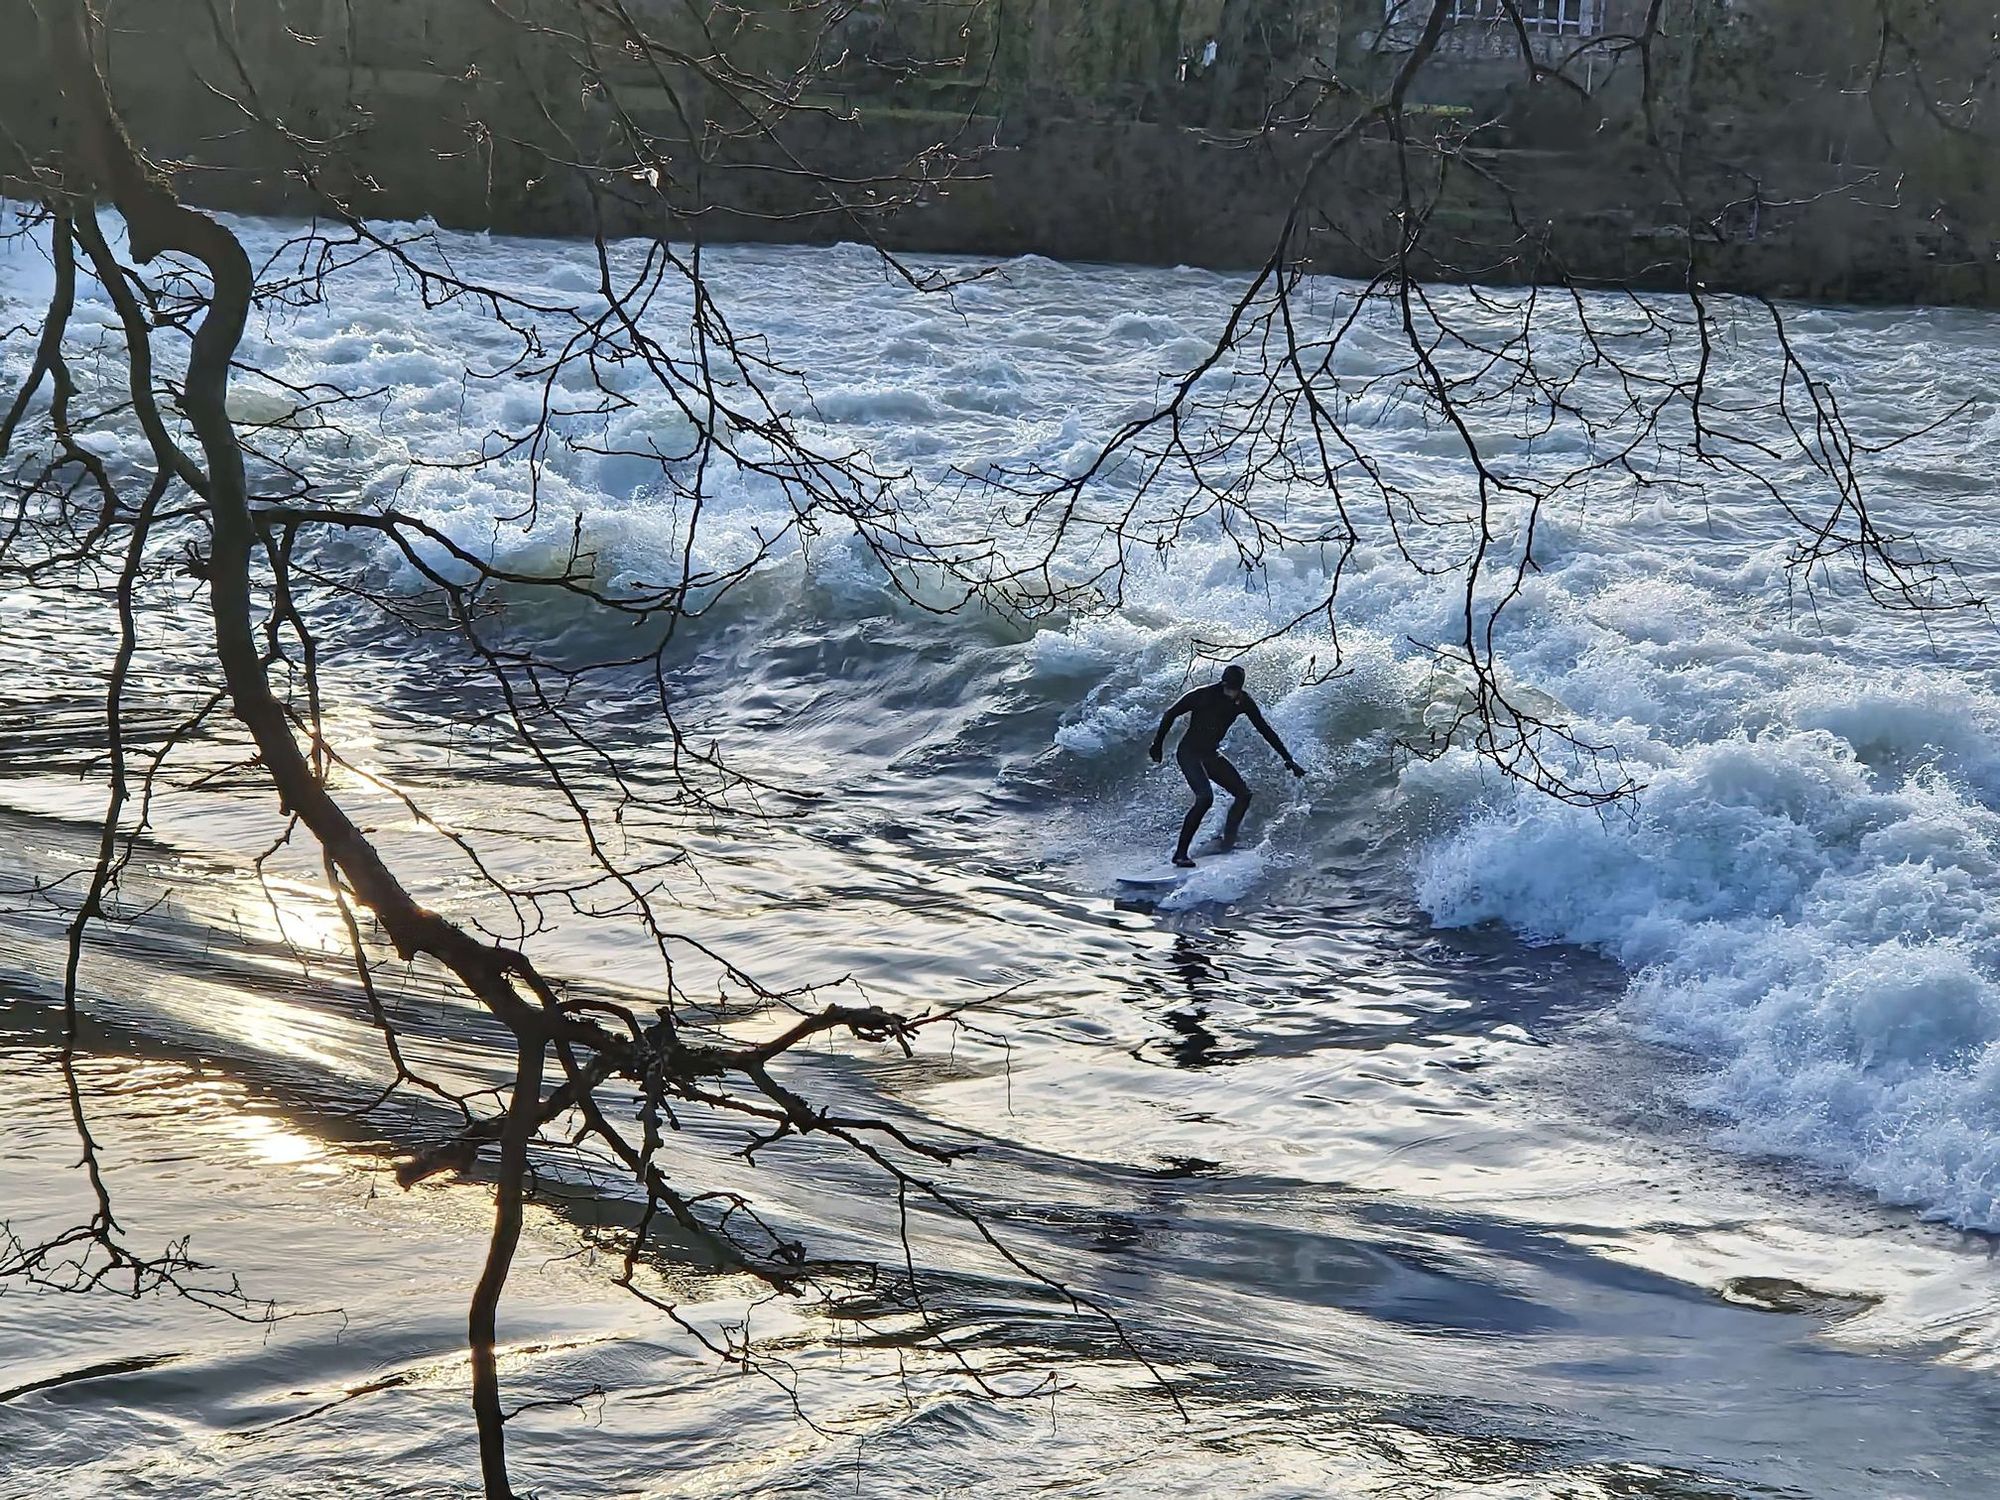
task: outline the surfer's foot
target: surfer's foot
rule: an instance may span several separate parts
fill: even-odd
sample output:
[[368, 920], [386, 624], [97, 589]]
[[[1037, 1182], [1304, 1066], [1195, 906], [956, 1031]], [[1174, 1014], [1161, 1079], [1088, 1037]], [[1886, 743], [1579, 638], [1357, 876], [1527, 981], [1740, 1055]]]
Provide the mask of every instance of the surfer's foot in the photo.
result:
[[1195, 867], [1196, 863], [1194, 859], [1185, 854], [1176, 854], [1171, 862], [1176, 868], [1190, 869]]

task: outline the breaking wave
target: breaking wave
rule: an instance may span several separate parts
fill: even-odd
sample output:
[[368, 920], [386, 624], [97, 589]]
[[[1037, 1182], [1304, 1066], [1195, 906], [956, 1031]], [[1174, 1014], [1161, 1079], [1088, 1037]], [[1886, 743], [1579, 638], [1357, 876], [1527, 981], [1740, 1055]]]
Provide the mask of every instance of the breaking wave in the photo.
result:
[[[1627, 1019], [1702, 1061], [1689, 1094], [1737, 1149], [1805, 1158], [1884, 1198], [1964, 1226], [2000, 1229], [2000, 651], [1983, 622], [1926, 632], [1839, 597], [1798, 601], [1787, 592], [1786, 538], [1753, 495], [1711, 491], [1700, 511], [1627, 498], [1546, 522], [1540, 561], [1503, 634], [1507, 667], [1643, 784], [1628, 805], [1595, 811], [1561, 805], [1507, 782], [1461, 750], [1427, 763], [1395, 751], [1434, 689], [1425, 643], [1450, 639], [1458, 600], [1385, 555], [1360, 555], [1342, 582], [1342, 671], [1326, 678], [1330, 641], [1299, 635], [1258, 647], [1245, 658], [1253, 690], [1323, 789], [1375, 777], [1395, 795], [1365, 815], [1393, 820], [1416, 898], [1439, 925], [1504, 923], [1525, 937], [1601, 948], [1628, 968]], [[1059, 469], [1134, 408], [1216, 328], [1233, 284], [1206, 274], [1072, 268], [1031, 259], [956, 292], [950, 311], [880, 277], [864, 254], [711, 251], [720, 294], [815, 384], [795, 393], [801, 419], [920, 474], [1031, 460]], [[1185, 687], [1201, 640], [1254, 639], [1311, 603], [1328, 582], [1318, 556], [1277, 554], [1249, 573], [1226, 537], [1195, 530], [1166, 563], [1132, 571], [1118, 608], [1008, 630], [960, 622], [929, 627], [957, 661], [923, 680], [933, 744], [984, 761], [992, 793], [1086, 883], [1104, 879], [1103, 850], [1142, 846], [1172, 825], [1180, 793], [1142, 759], [1159, 708]], [[360, 475], [363, 494], [411, 509], [518, 566], [549, 557], [578, 523], [604, 582], [654, 582], [688, 541], [645, 453], [686, 445], [685, 420], [627, 387], [635, 404], [596, 421], [593, 442], [555, 452], [536, 480], [537, 525], [511, 525], [529, 485], [524, 462], [469, 469], [411, 468], [533, 418], [535, 386], [462, 379], [492, 328], [451, 305], [411, 327], [388, 281], [365, 278], [269, 334], [264, 356], [299, 386], [359, 370], [391, 391], [367, 423], [319, 436], [322, 457]], [[1978, 511], [1995, 479], [1980, 439], [2000, 382], [1990, 317], [1802, 311], [1798, 330], [1884, 418], [1920, 423], [1942, 402], [1942, 370], [1980, 404], [1970, 421], [1896, 453], [1896, 521], [1986, 570]], [[866, 628], [895, 609], [864, 551], [833, 535], [764, 543], [786, 514], [784, 498], [751, 475], [723, 476], [704, 514], [697, 565], [721, 570], [768, 550], [760, 618], [840, 644], [816, 668], [855, 683], [893, 671], [908, 642]], [[1182, 903], [1254, 900], [1331, 832], [1325, 791], [1270, 793], [1250, 858], [1185, 887]], [[539, 296], [570, 286], [573, 247], [462, 237], [453, 253]], [[1429, 441], [1388, 403], [1375, 413], [1374, 442], [1423, 463]], [[798, 670], [795, 657], [760, 668], [754, 639], [714, 671], [731, 684]], [[18, 246], [6, 270], [14, 297], [33, 291]], [[527, 624], [552, 636], [577, 626], [568, 616]]]

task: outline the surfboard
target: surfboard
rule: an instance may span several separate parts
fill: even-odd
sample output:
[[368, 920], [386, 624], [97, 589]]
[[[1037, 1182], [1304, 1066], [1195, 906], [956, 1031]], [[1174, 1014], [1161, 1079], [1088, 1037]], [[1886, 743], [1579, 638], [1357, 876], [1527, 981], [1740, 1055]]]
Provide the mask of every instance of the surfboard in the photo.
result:
[[1167, 889], [1177, 885], [1198, 869], [1182, 869], [1163, 862], [1157, 865], [1136, 867], [1115, 877], [1119, 886], [1137, 889]]
[[1239, 849], [1226, 852], [1197, 853], [1197, 864], [1192, 868], [1176, 868], [1169, 859], [1136, 860], [1118, 870], [1115, 880], [1119, 889], [1137, 893], [1163, 894], [1206, 872], [1211, 874], [1254, 868], [1259, 862], [1251, 850]]

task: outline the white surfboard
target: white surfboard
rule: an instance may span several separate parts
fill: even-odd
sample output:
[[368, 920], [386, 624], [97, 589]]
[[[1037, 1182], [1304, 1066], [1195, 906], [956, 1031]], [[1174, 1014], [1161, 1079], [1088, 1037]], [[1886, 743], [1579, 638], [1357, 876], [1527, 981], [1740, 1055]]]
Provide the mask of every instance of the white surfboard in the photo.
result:
[[1197, 854], [1194, 868], [1178, 868], [1169, 859], [1137, 860], [1117, 869], [1116, 884], [1122, 890], [1137, 894], [1164, 895], [1205, 874], [1225, 877], [1231, 872], [1252, 872], [1263, 863], [1252, 850], [1239, 849], [1234, 851]]
[[1138, 889], [1169, 889], [1179, 884], [1195, 870], [1175, 867], [1168, 862], [1162, 862], [1156, 865], [1135, 866], [1128, 871], [1115, 876], [1118, 886]]

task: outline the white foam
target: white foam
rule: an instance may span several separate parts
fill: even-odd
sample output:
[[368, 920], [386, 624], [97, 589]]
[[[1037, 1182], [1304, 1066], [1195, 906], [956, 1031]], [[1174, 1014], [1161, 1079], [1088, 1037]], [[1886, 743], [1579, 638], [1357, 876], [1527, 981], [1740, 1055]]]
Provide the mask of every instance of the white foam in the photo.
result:
[[[2000, 1230], [2000, 712], [1993, 633], [1945, 630], [1941, 646], [1838, 589], [1809, 606], [1786, 592], [1787, 524], [1755, 488], [1711, 482], [1701, 505], [1682, 494], [1603, 492], [1541, 518], [1538, 563], [1501, 636], [1509, 680], [1561, 712], [1647, 784], [1630, 808], [1601, 814], [1563, 806], [1503, 782], [1461, 750], [1401, 772], [1419, 898], [1441, 923], [1506, 922], [1526, 935], [1597, 945], [1632, 968], [1632, 1021], [1707, 1061], [1695, 1094], [1745, 1150], [1794, 1152], [1930, 1214]], [[780, 402], [830, 441], [854, 441], [922, 478], [1026, 462], [1075, 473], [1118, 419], [1148, 409], [1164, 358], [1190, 360], [1243, 283], [1208, 273], [1079, 270], [1025, 256], [941, 304], [885, 279], [866, 251], [711, 250], [708, 265], [734, 318], [812, 379]], [[687, 422], [628, 368], [606, 376], [638, 409], [566, 416], [540, 470], [537, 520], [519, 523], [531, 475], [518, 455], [476, 470], [412, 467], [412, 459], [455, 461], [536, 418], [543, 391], [533, 380], [466, 380], [466, 360], [500, 366], [508, 341], [468, 303], [409, 320], [405, 290], [370, 267], [337, 284], [333, 298], [259, 334], [245, 355], [294, 381], [390, 382], [383, 405], [312, 438], [329, 460], [366, 471], [365, 496], [414, 511], [502, 559], [549, 559], [578, 520], [604, 580], [671, 581], [689, 537], [651, 458], [592, 449], [682, 451]], [[1078, 846], [1154, 847], [1170, 839], [1186, 789], [1143, 759], [1158, 713], [1199, 673], [1198, 642], [1250, 643], [1316, 604], [1328, 584], [1318, 552], [1273, 550], [1251, 571], [1213, 514], [1184, 527], [1164, 564], [1133, 554], [1120, 610], [1036, 633], [1007, 659], [1026, 686], [1074, 704], [1042, 750], [1038, 771], [1091, 825], [1061, 834]], [[1251, 687], [1300, 757], [1329, 765], [1406, 727], [1452, 686], [1431, 676], [1423, 645], [1453, 641], [1461, 598], [1415, 579], [1376, 528], [1350, 563], [1338, 602], [1347, 675], [1302, 689], [1309, 665], [1333, 665], [1323, 626], [1247, 652]], [[1858, 315], [1819, 309], [1801, 325], [1869, 422], [1928, 421], [1940, 370], [1995, 423], [2000, 391], [1992, 320], [1969, 314]], [[1893, 521], [1990, 570], [1991, 444], [1944, 431], [1894, 451]], [[1386, 385], [1357, 400], [1346, 419], [1399, 485], [1447, 510], [1469, 493], [1453, 434], [1423, 425], [1421, 405]], [[712, 473], [695, 566], [722, 570], [758, 553], [793, 520], [787, 496], [757, 474]], [[458, 261], [551, 302], [590, 297], [572, 247], [446, 235]], [[860, 614], [881, 608], [879, 580], [846, 540], [786, 535], [769, 564]], [[1256, 858], [1196, 873], [1174, 903], [1253, 900], [1286, 855], [1277, 843]], [[1750, 330], [1731, 342], [1716, 397], [1747, 401], [1775, 367]], [[47, 293], [47, 266], [20, 240], [0, 258], [0, 292], [15, 309]], [[1339, 376], [1358, 390], [1395, 336], [1363, 320]], [[1582, 451], [1574, 434], [1538, 441], [1539, 462], [1565, 466]], [[1309, 491], [1282, 498], [1303, 525], [1325, 498]], [[1110, 560], [1102, 551], [1062, 560], [1083, 581]], [[280, 231], [247, 223], [254, 255]], [[1330, 282], [1311, 293], [1331, 307], [1349, 293]], [[1203, 388], [1228, 389], [1226, 361]], [[590, 393], [567, 381], [572, 411]]]
[[[1907, 669], [1893, 685], [1835, 659], [1765, 660], [1755, 672], [1662, 648], [1669, 664], [1644, 669], [1638, 651], [1612, 649], [1662, 709], [1644, 725], [1657, 766], [1629, 813], [1592, 814], [1498, 787], [1462, 766], [1411, 773], [1441, 779], [1469, 819], [1425, 851], [1418, 873], [1419, 898], [1444, 923], [1502, 920], [1529, 934], [1597, 945], [1635, 970], [1629, 1012], [1651, 1033], [1714, 1059], [1693, 1098], [1730, 1119], [1729, 1140], [1748, 1150], [1802, 1155], [1890, 1198], [1967, 1226], [2000, 1228], [2000, 891], [1994, 877], [2000, 820], [1989, 803], [2000, 742], [2000, 701], [1941, 672]], [[1707, 711], [1686, 720], [1670, 711], [1693, 676]], [[1764, 697], [1771, 675], [1805, 677], [1797, 687]], [[1636, 691], [1628, 681], [1615, 696], [1629, 710]]]

